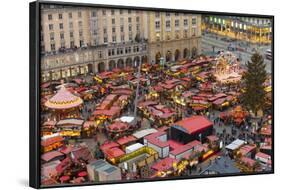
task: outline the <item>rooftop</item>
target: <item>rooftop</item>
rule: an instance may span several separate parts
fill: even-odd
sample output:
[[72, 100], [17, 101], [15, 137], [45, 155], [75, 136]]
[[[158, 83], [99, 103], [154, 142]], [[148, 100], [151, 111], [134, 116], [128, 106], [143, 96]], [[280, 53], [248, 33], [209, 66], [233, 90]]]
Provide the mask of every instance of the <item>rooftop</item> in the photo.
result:
[[174, 126], [178, 126], [180, 127], [186, 132], [190, 134], [194, 134], [195, 133], [213, 126], [213, 123], [203, 116], [191, 116], [193, 117], [189, 117], [175, 123]]

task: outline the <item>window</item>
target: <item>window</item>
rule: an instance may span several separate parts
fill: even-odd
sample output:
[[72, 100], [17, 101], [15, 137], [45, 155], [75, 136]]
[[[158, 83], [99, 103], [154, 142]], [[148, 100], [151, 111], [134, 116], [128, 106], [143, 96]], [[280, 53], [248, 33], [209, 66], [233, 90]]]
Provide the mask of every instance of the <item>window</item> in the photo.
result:
[[130, 16], [128, 19], [129, 24], [130, 23], [131, 23], [132, 20]]
[[53, 30], [53, 24], [49, 24], [49, 30]]
[[136, 30], [139, 31], [140, 29], [140, 25], [138, 23], [136, 26]]
[[55, 51], [56, 50], [54, 42], [52, 45], [51, 43], [51, 51]]
[[41, 52], [45, 52], [45, 48], [44, 44], [41, 44]]
[[170, 13], [166, 13], [166, 16], [169, 17], [170, 17]]
[[124, 18], [120, 18], [120, 24], [123, 25], [124, 25]]
[[114, 15], [115, 14], [115, 10], [111, 10], [111, 15]]
[[123, 14], [123, 10], [121, 8], [119, 12], [120, 14], [121, 16]]
[[102, 13], [105, 17], [106, 13], [106, 10], [102, 10]]
[[179, 16], [179, 13], [175, 13], [175, 16]]
[[196, 18], [192, 18], [192, 24], [193, 26], [196, 25]]
[[72, 12], [68, 13], [69, 19], [72, 19], [72, 13], [70, 13]]
[[166, 28], [170, 28], [170, 21], [168, 21], [170, 20], [166, 21]]
[[104, 35], [105, 34], [107, 33], [107, 29], [105, 27], [103, 30]]
[[175, 27], [179, 27], [179, 20], [175, 20]]
[[81, 29], [82, 26], [82, 21], [79, 21], [78, 24]]
[[158, 18], [160, 17], [160, 12], [155, 12], [155, 17]]
[[128, 27], [129, 32], [133, 31], [132, 30], [132, 26], [130, 24]]
[[184, 19], [184, 26], [188, 26], [188, 19]]
[[70, 42], [70, 47], [73, 48], [74, 48], [75, 44], [75, 42], [73, 41]]
[[96, 11], [92, 11], [92, 17], [96, 17], [97, 15]]
[[120, 26], [120, 32], [124, 32], [124, 26]]
[[52, 20], [52, 14], [49, 14], [48, 16], [48, 20]]
[[63, 29], [63, 23], [60, 23], [59, 26], [60, 29]]
[[124, 42], [125, 40], [125, 36], [123, 35], [121, 35], [121, 42]]
[[78, 15], [78, 17], [81, 18], [82, 16], [82, 14], [79, 10]]
[[131, 14], [131, 10], [128, 10], [128, 14]]
[[71, 30], [70, 34], [70, 38], [73, 38], [73, 32]]
[[116, 36], [112, 36], [112, 42], [116, 42]]
[[160, 29], [160, 21], [156, 21], [155, 23], [155, 27], [156, 29]]
[[188, 36], [188, 31], [186, 30], [184, 30], [184, 38], [187, 38]]
[[73, 23], [71, 21], [69, 24], [69, 28], [73, 28]]
[[112, 27], [112, 33], [113, 33], [117, 32], [115, 31], [115, 27]]
[[196, 36], [196, 28], [192, 28], [192, 36]]
[[61, 48], [65, 48], [65, 42], [63, 40], [61, 43]]
[[79, 37], [82, 37], [83, 35], [83, 31], [79, 31]]
[[59, 17], [59, 19], [63, 19], [63, 16], [60, 12]]
[[112, 22], [113, 26], [115, 23], [115, 19], [113, 17]]
[[132, 41], [132, 34], [129, 34], [129, 41]]
[[101, 58], [102, 58], [102, 51], [99, 51], [98, 53], [98, 57]]
[[136, 22], [139, 22], [140, 20], [140, 18], [138, 17], [136, 17]]
[[106, 37], [104, 37], [104, 43], [108, 43], [108, 38]]
[[60, 39], [63, 40], [64, 38], [64, 33], [60, 33]]
[[133, 52], [137, 52], [138, 50], [138, 46], [134, 46], [133, 48]]
[[111, 56], [111, 50], [109, 48], [108, 52], [108, 56]]

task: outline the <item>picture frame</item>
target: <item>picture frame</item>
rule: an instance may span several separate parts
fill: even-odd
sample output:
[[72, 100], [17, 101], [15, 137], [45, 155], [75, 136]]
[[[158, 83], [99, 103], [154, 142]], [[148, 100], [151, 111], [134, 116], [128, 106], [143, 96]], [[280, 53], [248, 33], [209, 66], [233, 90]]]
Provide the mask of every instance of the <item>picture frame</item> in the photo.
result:
[[[46, 1], [35, 1], [30, 4], [30, 37], [30, 111], [30, 130], [29, 137], [30, 151], [29, 174], [30, 186], [34, 188], [64, 187], [75, 186], [126, 183], [171, 180], [202, 178], [267, 174], [274, 174], [274, 15], [267, 15], [215, 12], [187, 10], [124, 6], [116, 5], [105, 5], [82, 3]], [[236, 97], [227, 90], [223, 90], [227, 86], [223, 80], [234, 81], [234, 91], [239, 89], [235, 82], [237, 77], [240, 85], [240, 81], [243, 78], [232, 64], [238, 60], [245, 70], [247, 63], [243, 64], [241, 60], [245, 62], [251, 61], [251, 56], [256, 52], [263, 51], [262, 58], [268, 66], [265, 65], [267, 86], [269, 96], [268, 107], [264, 108], [262, 116], [258, 117], [254, 112], [257, 129], [253, 126], [253, 116], [250, 117], [251, 125], [246, 124], [240, 125], [241, 122], [246, 122], [248, 115], [253, 113], [240, 106], [240, 98], [238, 103], [234, 103], [225, 109], [223, 105], [229, 96]], [[99, 84], [98, 89], [103, 87], [104, 84], [110, 83], [109, 92], [89, 93], [99, 101], [95, 106], [100, 106], [104, 101], [112, 92], [116, 93], [117, 87], [128, 83], [135, 80], [135, 83], [130, 84], [131, 91], [129, 93], [132, 99], [124, 100], [130, 107], [128, 112], [115, 116], [103, 125], [105, 132], [96, 132], [98, 137], [99, 133], [105, 133], [106, 139], [92, 147], [88, 148], [92, 142], [100, 142], [92, 135], [84, 139], [81, 127], [85, 127], [86, 120], [84, 116], [88, 109], [91, 111], [90, 115], [94, 114], [96, 107], [92, 110], [89, 108], [85, 109], [83, 103], [87, 101], [87, 93], [83, 94], [74, 90], [85, 90], [81, 87], [89, 89], [87, 85], [94, 86], [91, 82], [80, 85], [79, 81], [76, 82], [80, 88], [76, 88], [70, 93], [65, 83], [79, 78], [85, 80], [89, 78]], [[95, 20], [92, 10], [97, 10], [101, 16], [101, 23], [106, 16], [100, 10], [106, 10], [107, 14], [111, 14], [111, 22], [117, 22], [114, 24], [110, 23], [111, 30], [115, 30], [121, 25], [117, 20], [120, 16], [113, 16], [111, 10], [121, 11], [135, 11], [140, 12], [140, 21], [143, 25], [138, 25], [136, 13], [133, 17], [136, 21], [131, 22], [128, 15], [124, 16], [126, 19], [125, 24], [130, 32], [130, 26], [133, 26], [133, 33], [139, 28], [141, 36], [131, 36], [125, 32], [125, 36], [124, 43], [121, 39], [114, 39], [114, 35], [111, 35], [113, 43], [100, 44], [100, 37], [95, 38]], [[55, 66], [61, 62], [51, 62], [46, 58], [62, 54], [71, 54], [74, 58], [67, 61], [67, 57], [62, 63], [72, 64], [80, 59], [78, 52], [85, 51], [97, 53], [100, 46], [101, 52], [108, 55], [104, 58], [107, 64], [100, 66], [93, 57], [91, 68], [82, 55], [84, 66], [72, 73], [71, 69], [63, 74], [62, 71], [50, 75], [44, 71], [57, 67]], [[91, 24], [82, 27], [83, 34], [79, 33], [81, 28], [76, 31], [75, 27], [79, 28], [79, 12], [74, 25], [74, 37], [67, 38], [65, 32], [63, 36], [69, 47], [53, 47], [52, 42], [58, 43], [58, 38], [62, 39], [62, 31], [64, 31], [65, 23], [69, 24], [69, 20], [64, 20], [63, 16], [70, 13], [61, 11], [65, 8], [75, 9], [89, 9], [89, 15], [85, 18], [82, 12], [82, 23], [86, 19]], [[132, 72], [133, 78], [129, 78], [117, 84], [113, 84], [111, 79], [104, 79], [98, 74], [108, 72], [121, 72], [127, 63], [125, 58], [131, 57], [131, 53], [125, 54], [127, 50], [123, 45], [129, 41], [132, 43], [132, 55], [139, 55], [141, 59], [128, 61], [133, 69], [128, 71], [128, 73]], [[97, 153], [92, 150], [96, 147], [101, 147], [108, 142], [114, 142], [116, 144], [109, 149], [99, 148], [104, 155], [101, 160], [95, 155], [93, 159], [85, 160], [79, 157], [78, 161], [74, 162], [76, 149], [84, 150], [83, 143], [87, 146], [87, 150], [92, 154]], [[58, 164], [62, 168], [62, 162], [66, 162], [67, 157], [73, 165], [67, 171], [71, 173], [69, 175], [64, 171], [56, 176], [45, 174], [48, 178], [46, 185], [42, 184], [44, 171], [42, 169], [43, 164], [47, 165], [49, 172], [57, 169]], [[260, 19], [269, 20], [270, 25], [261, 27], [256, 23], [250, 25], [250, 21], [245, 22], [247, 27], [256, 27], [260, 29], [252, 32], [245, 33], [244, 22], [241, 21], [237, 22], [238, 18]], [[154, 125], [158, 127], [131, 128], [127, 121], [132, 114], [134, 117], [133, 122], [137, 117], [144, 118], [149, 121], [149, 125]], [[63, 139], [61, 144], [52, 145], [51, 150], [42, 148], [42, 142], [46, 139], [57, 137], [57, 133]], [[62, 21], [60, 23], [60, 16], [52, 21], [44, 20], [49, 15], [44, 13], [45, 9], [52, 9], [56, 15], [62, 13]], [[43, 122], [55, 122], [55, 131], [43, 133]], [[204, 154], [198, 156], [196, 164], [194, 160], [184, 159], [183, 154], [187, 157], [193, 157], [192, 151], [196, 149], [204, 150]], [[190, 89], [197, 89], [192, 92], [198, 99], [188, 99], [188, 103], [181, 99], [183, 92], [190, 92]], [[140, 160], [135, 164], [130, 165], [131, 159], [135, 159], [133, 153], [141, 150], [145, 151], [139, 155], [145, 154], [144, 158]], [[178, 66], [194, 64], [201, 71], [191, 70], [190, 67], [176, 75]], [[42, 85], [47, 83], [51, 86], [47, 93], [48, 95], [42, 107]], [[215, 94], [214, 85], [210, 93], [207, 89], [208, 87], [208, 81], [216, 81], [216, 84], [224, 84]], [[197, 49], [187, 48], [189, 51], [182, 48], [178, 51], [177, 46], [182, 47], [190, 43], [200, 43], [196, 41], [201, 42]], [[187, 26], [190, 30], [185, 39], [184, 34], [184, 20], [182, 15], [186, 15], [189, 20]], [[162, 92], [155, 95], [148, 93], [153, 90], [150, 86], [154, 87], [161, 83]], [[231, 135], [223, 134], [233, 134], [233, 131], [225, 132], [222, 129], [229, 130], [233, 128], [242, 135], [232, 140]], [[188, 173], [187, 162], [196, 165], [196, 174]], [[95, 169], [95, 164], [99, 164], [106, 167], [111, 170], [111, 174], [104, 174], [108, 171]], [[270, 168], [267, 162], [261, 167], [261, 161], [265, 155], [271, 157], [266, 159], [270, 159]], [[47, 156], [46, 160], [42, 159], [42, 155], [56, 150], [57, 155]], [[61, 109], [59, 101], [64, 98], [71, 98], [62, 102], [70, 103]], [[166, 83], [156, 78], [157, 85], [154, 82], [154, 77], [158, 77], [164, 75], [168, 77], [163, 79], [169, 83]], [[117, 55], [117, 48], [119, 52], [118, 55], [122, 58], [123, 62], [119, 64], [118, 59], [108, 57]], [[145, 165], [143, 177], [135, 177], [141, 175], [139, 168], [141, 164]], [[207, 106], [207, 111], [199, 112], [194, 108]], [[219, 150], [214, 153], [211, 141], [218, 141], [215, 148]], [[197, 95], [203, 91], [198, 88], [204, 88], [205, 97], [202, 99]], [[207, 61], [206, 68], [202, 69], [204, 64], [197, 66], [196, 63]], [[192, 84], [181, 83], [186, 76], [186, 81], [195, 80]], [[178, 27], [175, 20], [176, 14], [181, 14], [178, 25]], [[115, 67], [110, 67], [109, 60], [116, 60]], [[193, 18], [196, 18], [197, 29], [193, 30]], [[116, 143], [123, 137], [126, 137], [124, 141], [129, 144]], [[139, 175], [124, 177], [123, 175], [136, 172]], [[141, 57], [147, 55], [146, 61], [147, 65], [142, 63]], [[79, 42], [76, 41], [71, 45], [71, 38], [80, 38]], [[170, 120], [159, 119], [160, 115], [166, 115]], [[214, 72], [215, 79], [211, 79], [208, 72]], [[228, 121], [222, 117], [231, 118], [231, 124], [224, 124]], [[153, 16], [157, 12], [161, 14], [159, 20]], [[269, 150], [261, 151], [261, 146], [268, 146]], [[63, 94], [55, 99], [50, 99], [60, 92]], [[75, 138], [76, 131], [80, 129], [79, 138]], [[172, 94], [179, 91], [176, 98], [171, 98]], [[263, 136], [259, 133], [263, 130], [269, 133]], [[230, 153], [233, 158], [224, 160], [225, 155], [230, 156]], [[238, 27], [233, 33], [235, 36], [230, 37], [233, 28]], [[187, 107], [191, 107], [191, 113], [182, 113], [184, 111], [188, 112]], [[85, 34], [88, 30], [89, 42], [87, 42]], [[78, 173], [73, 171], [74, 165], [78, 167]], [[233, 77], [225, 79], [226, 72]], [[145, 83], [149, 80], [147, 85], [140, 84], [142, 78]], [[256, 165], [261, 168], [263, 167], [267, 169], [255, 170]], [[109, 53], [108, 49], [114, 49], [115, 54]], [[117, 94], [118, 98], [114, 96], [109, 98], [117, 99], [123, 95]], [[142, 36], [144, 31], [148, 32], [146, 38]], [[126, 122], [120, 120], [121, 116], [125, 116]], [[222, 137], [213, 132], [219, 130]], [[146, 105], [145, 101], [151, 101], [151, 105]], [[185, 165], [185, 169], [181, 169], [179, 164]], [[221, 168], [222, 173], [218, 173], [218, 167], [223, 167]], [[258, 139], [258, 142], [249, 142], [253, 139]], [[236, 118], [240, 127], [235, 126]], [[253, 47], [257, 47], [257, 50], [249, 51]], [[131, 132], [120, 133], [125, 129]], [[118, 46], [125, 52], [120, 53]], [[80, 120], [73, 121], [78, 115]], [[183, 170], [186, 174], [176, 173]], [[197, 72], [204, 75], [192, 75]], [[212, 112], [218, 119], [212, 118]], [[118, 163], [123, 163], [122, 159], [126, 160], [122, 166]], [[81, 179], [81, 182], [75, 182], [77, 178]], [[228, 27], [222, 22], [229, 22]], [[182, 31], [177, 37], [177, 30]], [[251, 35], [256, 35], [252, 42]], [[147, 17], [143, 20], [142, 16], [147, 14]], [[149, 78], [143, 78], [139, 75], [144, 75]], [[117, 175], [116, 180], [110, 177]], [[83, 173], [83, 177], [79, 178], [79, 174]], [[166, 47], [173, 49], [168, 52]], [[244, 110], [250, 113], [244, 115]], [[184, 116], [178, 116], [180, 111]], [[104, 33], [104, 29], [97, 32]], [[180, 83], [182, 87], [175, 87]], [[60, 85], [63, 86], [58, 89], [55, 88]], [[214, 155], [215, 159], [208, 159]], [[96, 174], [100, 180], [96, 181]], [[69, 147], [71, 147], [71, 151], [67, 152]], [[45, 49], [42, 54], [43, 44]], [[180, 106], [175, 106], [177, 101]], [[203, 55], [197, 55], [199, 51]], [[87, 106], [93, 104], [87, 102]], [[175, 116], [169, 117], [175, 112]], [[204, 156], [210, 163], [205, 161]], [[210, 19], [221, 19], [216, 21]], [[197, 19], [201, 21], [198, 25]], [[172, 28], [166, 32], [168, 27]], [[222, 91], [225, 95], [218, 93]], [[165, 137], [161, 140], [163, 133]], [[126, 138], [130, 136], [133, 140]], [[205, 39], [205, 46], [202, 43]], [[50, 41], [45, 39], [50, 37]], [[143, 65], [148, 67], [143, 69]], [[204, 100], [208, 100], [205, 105]], [[241, 126], [246, 129], [241, 130]], [[120, 155], [115, 157], [115, 153]], [[145, 159], [145, 163], [140, 162]], [[147, 164], [150, 160], [152, 164]], [[210, 167], [217, 168], [211, 170]], [[113, 171], [118, 171], [115, 175]], [[144, 99], [142, 102], [139, 97]], [[250, 46], [247, 45], [247, 39]], [[270, 49], [268, 53], [266, 48]], [[96, 53], [94, 57], [99, 56]], [[242, 90], [238, 92], [243, 94]], [[202, 164], [204, 160], [206, 165]], [[53, 162], [52, 168], [50, 162]], [[54, 33], [55, 37], [50, 34]], [[258, 40], [255, 38], [259, 35]], [[187, 97], [191, 96], [186, 93]], [[150, 98], [146, 98], [149, 94]], [[70, 119], [72, 123], [69, 125]], [[257, 124], [260, 120], [261, 124]], [[149, 152], [153, 152], [150, 156]], [[89, 173], [93, 170], [93, 174]], [[159, 57], [158, 52], [161, 52]], [[123, 66], [118, 67], [118, 64]], [[65, 68], [65, 65], [60, 67]], [[54, 85], [50, 82], [55, 82]], [[215, 103], [216, 100], [221, 100]], [[86, 172], [85, 177], [83, 172]], [[165, 17], [171, 18], [170, 20]], [[220, 101], [224, 98], [223, 102]]]

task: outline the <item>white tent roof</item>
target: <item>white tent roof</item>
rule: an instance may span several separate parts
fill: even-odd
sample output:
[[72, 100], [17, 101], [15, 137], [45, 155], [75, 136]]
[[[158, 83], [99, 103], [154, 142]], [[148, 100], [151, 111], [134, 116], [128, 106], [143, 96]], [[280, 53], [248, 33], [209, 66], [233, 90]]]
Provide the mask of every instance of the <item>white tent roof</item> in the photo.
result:
[[139, 149], [143, 147], [145, 145], [138, 143], [136, 143], [127, 147], [126, 148], [126, 152], [129, 152], [127, 153], [132, 152]]
[[132, 123], [130, 122], [134, 121], [134, 117], [132, 116], [122, 116], [120, 119], [120, 121], [128, 123]]
[[226, 146], [227, 149], [232, 150], [238, 149], [240, 147], [244, 144], [245, 144], [245, 141], [238, 139], [234, 140], [233, 142]]
[[150, 134], [157, 132], [157, 130], [153, 128], [149, 128], [151, 129], [146, 129], [139, 131], [136, 132], [132, 134], [132, 135], [138, 139], [142, 138]]

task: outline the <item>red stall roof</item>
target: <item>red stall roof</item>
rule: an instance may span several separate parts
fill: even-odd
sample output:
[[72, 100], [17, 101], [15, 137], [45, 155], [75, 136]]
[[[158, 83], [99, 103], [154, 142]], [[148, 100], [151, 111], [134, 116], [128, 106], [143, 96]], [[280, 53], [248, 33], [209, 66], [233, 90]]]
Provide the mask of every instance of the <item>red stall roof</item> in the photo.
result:
[[134, 136], [130, 135], [129, 136], [125, 136], [120, 138], [116, 141], [119, 145], [123, 145], [128, 143], [131, 142], [135, 141], [136, 139]]
[[178, 126], [179, 126], [185, 129], [187, 133], [192, 134], [203, 130], [213, 126], [213, 123], [203, 116], [191, 116], [193, 117], [189, 117], [177, 122], [173, 125]]
[[202, 143], [196, 140], [195, 140], [193, 141], [192, 141], [182, 146], [181, 146], [178, 148], [170, 152], [170, 154], [175, 155], [177, 155], [189, 150], [192, 149], [197, 146], [201, 144]]
[[242, 146], [239, 150], [243, 156], [244, 156], [255, 149], [256, 147], [256, 145], [246, 145]]
[[65, 139], [61, 136], [53, 136], [55, 137], [51, 137], [41, 141], [41, 146], [45, 147], [55, 143], [63, 141]]
[[103, 152], [110, 158], [114, 158], [124, 155], [125, 153], [124, 151], [117, 147], [112, 147], [114, 148], [107, 149]]
[[57, 157], [65, 155], [58, 151], [50, 151], [52, 152], [48, 152], [42, 155], [41, 158], [43, 160], [47, 162]]
[[254, 156], [261, 158], [270, 160], [268, 159], [271, 159], [271, 156], [267, 154], [260, 152], [259, 152]]
[[102, 150], [103, 151], [107, 149], [113, 148], [114, 147], [118, 147], [119, 145], [115, 142], [108, 142], [103, 144], [100, 146], [101, 151]]

